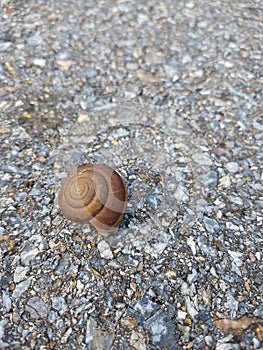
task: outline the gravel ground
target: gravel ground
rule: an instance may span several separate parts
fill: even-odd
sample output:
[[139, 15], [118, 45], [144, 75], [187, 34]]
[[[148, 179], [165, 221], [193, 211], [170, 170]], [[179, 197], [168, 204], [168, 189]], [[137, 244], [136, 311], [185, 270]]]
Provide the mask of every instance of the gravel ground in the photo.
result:
[[[263, 226], [262, 168], [263, 66], [263, 7], [261, 1], [216, 0], [114, 1], [55, 0], [43, 1], [2, 0], [0, 6], [0, 170], [1, 194], [0, 253], [1, 265], [0, 288], [0, 349], [84, 349], [88, 350], [209, 349], [225, 350], [263, 349]], [[89, 225], [72, 224], [61, 215], [57, 203], [57, 192], [63, 179], [72, 167], [86, 162], [104, 163], [113, 167], [125, 178], [129, 193], [128, 209], [117, 235], [106, 238], [98, 235]]]

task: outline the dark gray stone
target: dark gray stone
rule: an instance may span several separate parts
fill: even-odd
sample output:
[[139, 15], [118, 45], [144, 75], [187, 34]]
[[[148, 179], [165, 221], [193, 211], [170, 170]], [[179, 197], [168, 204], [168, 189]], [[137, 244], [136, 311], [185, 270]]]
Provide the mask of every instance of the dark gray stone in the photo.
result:
[[175, 332], [175, 325], [172, 321], [168, 314], [161, 310], [160, 310], [147, 320], [142, 326], [151, 334], [151, 338], [154, 345], [159, 349], [166, 348], [172, 350], [182, 350], [183, 348], [178, 345], [178, 341]]
[[133, 306], [133, 310], [135, 311], [135, 316], [137, 320], [140, 324], [147, 320], [150, 317], [160, 308], [157, 304], [153, 302], [149, 299], [145, 297], [140, 300], [136, 302]]

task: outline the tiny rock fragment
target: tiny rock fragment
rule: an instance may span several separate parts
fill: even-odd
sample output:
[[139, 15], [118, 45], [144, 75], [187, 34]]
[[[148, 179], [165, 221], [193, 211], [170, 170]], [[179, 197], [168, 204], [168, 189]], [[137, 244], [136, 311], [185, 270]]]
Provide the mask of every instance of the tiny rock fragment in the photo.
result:
[[199, 164], [201, 165], [205, 165], [208, 166], [212, 165], [212, 162], [208, 154], [204, 153], [199, 152], [201, 153], [195, 153], [193, 156], [194, 161]]
[[193, 324], [192, 323], [192, 320], [189, 318], [185, 318], [184, 323], [184, 324], [189, 325]]
[[166, 278], [171, 279], [175, 279], [177, 275], [175, 271], [171, 270], [168, 270], [165, 274]]
[[6, 51], [11, 47], [12, 43], [10, 42], [2, 42], [4, 43], [0, 43], [0, 52], [2, 52]]
[[69, 337], [72, 332], [72, 329], [73, 328], [69, 327], [62, 337], [61, 339], [61, 343], [67, 343]]
[[5, 65], [6, 70], [8, 71], [11, 77], [15, 77], [16, 76], [16, 72], [14, 66], [13, 67], [13, 63], [9, 62], [6, 62]]
[[0, 134], [3, 134], [11, 132], [11, 129], [6, 127], [4, 127], [0, 125]]
[[65, 71], [70, 70], [68, 69], [72, 66], [73, 62], [74, 61], [68, 60], [57, 60], [56, 62], [60, 70]]
[[45, 67], [46, 63], [46, 60], [44, 59], [39, 58], [35, 58], [32, 63], [36, 66], [41, 67], [41, 68]]
[[260, 342], [263, 342], [263, 324], [262, 324], [258, 325], [258, 326], [256, 330], [257, 336]]
[[113, 255], [109, 245], [106, 241], [100, 241], [98, 244], [98, 249], [102, 258], [108, 259], [112, 259], [113, 257]]
[[32, 279], [31, 277], [23, 281], [18, 284], [16, 284], [16, 286], [13, 292], [12, 297], [15, 298], [20, 298], [22, 294], [26, 292], [31, 284]]
[[208, 218], [209, 217], [204, 217], [204, 224], [207, 231], [213, 234], [216, 234], [219, 230], [219, 226], [218, 222], [214, 219]]
[[84, 113], [80, 113], [82, 114], [79, 114], [77, 121], [80, 123], [86, 122], [90, 122], [90, 119], [89, 114]]
[[231, 180], [229, 175], [227, 175], [225, 176], [221, 178], [220, 177], [219, 183], [219, 187], [223, 187], [227, 188], [230, 187], [231, 183]]
[[231, 257], [236, 265], [240, 267], [240, 265], [241, 267], [243, 263], [241, 259], [239, 258], [241, 258], [243, 254], [242, 253], [230, 250], [228, 250], [228, 252]]
[[141, 82], [147, 84], [151, 83], [155, 83], [159, 81], [159, 79], [151, 74], [152, 73], [148, 73], [140, 71], [137, 74], [137, 76]]
[[43, 318], [47, 317], [48, 312], [48, 308], [46, 304], [38, 297], [33, 297], [29, 299], [27, 304], [26, 307], [26, 311], [28, 311], [31, 317], [34, 318]]
[[55, 22], [58, 18], [57, 14], [53, 13], [51, 13], [48, 17], [49, 21], [51, 22]]
[[14, 282], [17, 283], [18, 283], [22, 281], [26, 278], [26, 275], [29, 270], [29, 268], [27, 267], [21, 266], [17, 266], [14, 273]]
[[234, 162], [228, 162], [226, 165], [227, 170], [232, 173], [234, 173], [238, 172], [239, 168], [239, 167], [238, 163]]
[[0, 88], [0, 97], [6, 96], [7, 95], [15, 91], [15, 88], [7, 86], [5, 87]]
[[141, 350], [146, 350], [145, 338], [144, 338], [143, 334], [137, 332], [133, 330], [130, 339], [130, 344], [134, 349]]
[[129, 329], [132, 329], [137, 326], [137, 321], [135, 317], [126, 317], [122, 318], [120, 322], [121, 322], [122, 326]]
[[39, 252], [39, 250], [38, 249], [33, 247], [30, 250], [30, 247], [27, 247], [22, 251], [21, 256], [21, 263], [25, 265], [29, 265], [29, 262], [35, 258]]
[[9, 14], [11, 14], [17, 11], [17, 8], [15, 7], [9, 7], [6, 9], [6, 13]]
[[14, 247], [15, 243], [13, 239], [8, 235], [4, 235], [0, 237], [0, 243], [3, 242], [7, 243], [6, 246], [6, 248], [4, 248], [8, 251], [11, 251]]
[[185, 302], [187, 310], [188, 313], [193, 320], [195, 320], [198, 314], [198, 311], [197, 311], [193, 302], [189, 297], [190, 296], [185, 296]]
[[187, 238], [187, 244], [190, 248], [192, 252], [193, 255], [196, 255], [196, 244], [193, 237], [191, 236]]
[[31, 117], [31, 116], [28, 112], [24, 111], [26, 112], [23, 112], [23, 117], [26, 118], [30, 119]]

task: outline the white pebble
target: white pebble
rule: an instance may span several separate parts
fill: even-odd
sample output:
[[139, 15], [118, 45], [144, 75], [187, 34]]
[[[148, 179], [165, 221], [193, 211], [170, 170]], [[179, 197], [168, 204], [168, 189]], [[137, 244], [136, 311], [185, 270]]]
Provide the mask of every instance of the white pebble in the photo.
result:
[[14, 273], [14, 282], [17, 283], [18, 283], [25, 279], [27, 273], [29, 269], [28, 267], [18, 266], [17, 266]]
[[239, 168], [239, 166], [237, 162], [228, 162], [226, 165], [227, 170], [232, 173], [234, 173], [238, 172]]
[[98, 249], [102, 258], [108, 259], [112, 259], [113, 257], [113, 255], [109, 245], [106, 241], [103, 240], [98, 243]]

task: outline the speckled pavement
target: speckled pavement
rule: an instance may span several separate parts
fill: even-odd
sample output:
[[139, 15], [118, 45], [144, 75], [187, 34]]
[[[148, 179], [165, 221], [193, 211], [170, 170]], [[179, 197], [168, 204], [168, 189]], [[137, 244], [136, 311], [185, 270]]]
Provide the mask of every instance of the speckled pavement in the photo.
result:
[[[42, 1], [2, 0], [0, 4], [0, 183], [0, 349], [40, 349], [131, 350], [178, 349], [254, 350], [263, 348], [263, 276], [262, 265], [263, 237], [262, 159], [263, 75], [263, 1], [180, 0], [150, 1]], [[128, 187], [128, 208], [117, 234], [107, 238], [100, 235], [90, 226], [71, 223], [61, 215], [57, 202], [57, 194], [62, 181], [73, 167], [87, 162], [110, 165], [122, 175]]]

